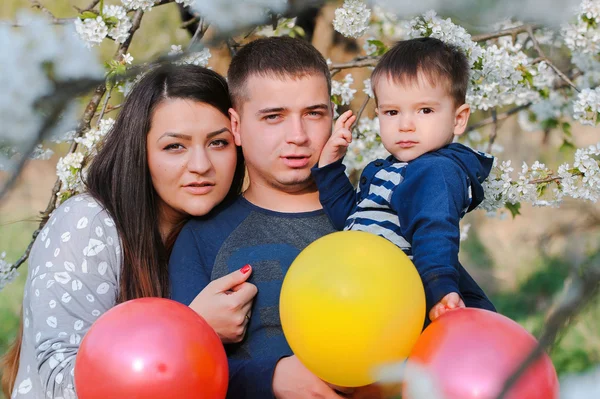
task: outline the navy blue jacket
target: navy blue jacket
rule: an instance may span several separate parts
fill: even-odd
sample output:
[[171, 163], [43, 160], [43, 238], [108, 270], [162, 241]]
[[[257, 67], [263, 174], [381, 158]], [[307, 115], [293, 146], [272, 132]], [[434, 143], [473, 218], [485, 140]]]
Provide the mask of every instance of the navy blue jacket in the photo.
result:
[[446, 295], [451, 292], [459, 292], [467, 305], [494, 310], [493, 306], [479, 287], [460, 264], [458, 259], [460, 236], [459, 221], [465, 213], [477, 207], [485, 197], [482, 184], [489, 174], [493, 163], [492, 157], [459, 144], [450, 144], [438, 150], [427, 153], [408, 163], [398, 161], [392, 156], [372, 162], [362, 172], [356, 191], [344, 172], [345, 166], [339, 161], [321, 168], [315, 167], [311, 171], [319, 189], [321, 202], [334, 227], [339, 230], [359, 230], [375, 233], [393, 242], [411, 257], [423, 281], [427, 304], [427, 312]]

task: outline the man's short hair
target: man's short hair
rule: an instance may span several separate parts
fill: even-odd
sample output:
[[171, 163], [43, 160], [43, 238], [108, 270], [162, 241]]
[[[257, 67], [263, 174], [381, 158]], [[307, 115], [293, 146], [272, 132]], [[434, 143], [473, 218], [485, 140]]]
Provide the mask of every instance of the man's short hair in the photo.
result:
[[448, 92], [453, 99], [457, 107], [465, 103], [470, 74], [470, 67], [465, 54], [458, 47], [443, 42], [435, 38], [427, 37], [400, 41], [381, 57], [371, 76], [372, 86], [376, 96], [376, 86], [381, 79], [388, 78], [396, 84], [408, 84], [418, 82], [420, 72], [432, 85], [443, 84], [447, 86]]
[[240, 49], [238, 53], [233, 57], [228, 70], [228, 82], [233, 105], [238, 106], [249, 97], [246, 91], [246, 83], [251, 76], [272, 77], [284, 79], [290, 77], [295, 78], [313, 74], [321, 74], [326, 79], [329, 93], [331, 93], [331, 78], [327, 62], [317, 49], [304, 40], [284, 36], [276, 37], [261, 38], [250, 42]]

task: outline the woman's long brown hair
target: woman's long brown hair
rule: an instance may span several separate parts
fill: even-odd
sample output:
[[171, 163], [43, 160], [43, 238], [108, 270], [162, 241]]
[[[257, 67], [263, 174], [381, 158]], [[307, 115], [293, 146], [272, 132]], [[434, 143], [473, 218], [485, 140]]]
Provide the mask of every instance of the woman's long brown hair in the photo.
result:
[[[159, 232], [158, 208], [159, 198], [153, 186], [147, 162], [146, 140], [154, 110], [164, 99], [187, 99], [209, 104], [227, 116], [231, 105], [226, 80], [212, 70], [192, 65], [176, 66], [168, 65], [159, 67], [147, 73], [136, 85], [126, 100], [113, 128], [107, 135], [98, 154], [92, 160], [87, 174], [86, 183], [88, 192], [101, 203], [114, 220], [121, 242], [123, 257], [121, 268], [118, 302], [143, 297], [169, 297], [168, 258], [176, 235], [184, 224], [179, 224], [164, 242]], [[2, 360], [2, 387], [6, 397], [10, 398], [18, 370], [22, 339], [22, 319], [21, 329], [16, 339]], [[238, 160], [232, 186], [225, 201], [235, 198], [241, 191], [244, 174], [244, 165], [241, 149], [237, 147]]]

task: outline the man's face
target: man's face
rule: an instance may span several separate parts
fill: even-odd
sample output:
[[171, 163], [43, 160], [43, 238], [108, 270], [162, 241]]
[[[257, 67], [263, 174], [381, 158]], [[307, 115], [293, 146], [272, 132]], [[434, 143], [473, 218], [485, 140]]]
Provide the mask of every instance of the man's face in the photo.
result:
[[245, 88], [245, 97], [236, 108], [230, 110], [232, 129], [236, 143], [242, 147], [250, 179], [252, 185], [265, 185], [287, 192], [299, 192], [313, 185], [310, 170], [318, 161], [322, 149], [331, 134], [332, 116], [330, 98], [326, 78], [318, 74], [310, 74], [305, 76], [284, 78], [252, 76], [247, 80]]

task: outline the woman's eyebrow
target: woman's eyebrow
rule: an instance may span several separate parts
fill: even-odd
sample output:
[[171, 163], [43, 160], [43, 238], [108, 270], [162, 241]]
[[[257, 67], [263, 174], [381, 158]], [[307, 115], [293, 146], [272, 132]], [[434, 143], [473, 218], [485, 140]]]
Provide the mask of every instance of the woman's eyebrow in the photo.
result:
[[158, 141], [165, 137], [171, 137], [178, 138], [184, 140], [190, 140], [193, 138], [189, 135], [187, 135], [179, 133], [170, 132], [166, 132], [160, 136], [157, 140]]
[[230, 133], [231, 133], [230, 129], [226, 127], [225, 127], [221, 129], [213, 132], [208, 133], [207, 135], [207, 139], [209, 139], [222, 133], [226, 131]]

